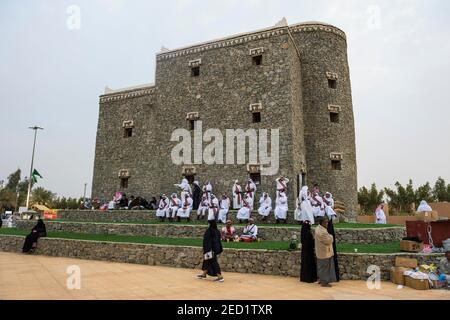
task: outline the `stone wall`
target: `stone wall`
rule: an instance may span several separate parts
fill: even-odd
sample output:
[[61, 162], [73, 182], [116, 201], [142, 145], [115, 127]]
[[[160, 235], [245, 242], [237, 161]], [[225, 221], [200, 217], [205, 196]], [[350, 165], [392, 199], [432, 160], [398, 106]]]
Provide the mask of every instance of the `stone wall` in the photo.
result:
[[[130, 263], [199, 269], [201, 266], [202, 252], [201, 248], [193, 247], [140, 244], [105, 242], [94, 241], [40, 238], [35, 254], [62, 257]], [[255, 273], [262, 274], [292, 276], [298, 277], [300, 268], [300, 251], [292, 251], [248, 250], [238, 249], [225, 249], [219, 259], [222, 270], [226, 272]], [[393, 266], [396, 256], [414, 257], [418, 259], [419, 263], [437, 263], [444, 254], [432, 254], [428, 255], [418, 254], [339, 254], [339, 261], [340, 271], [342, 279], [367, 279], [366, 269], [370, 265], [376, 265], [380, 267], [382, 280], [389, 280], [389, 270]], [[11, 252], [20, 252], [25, 237], [16, 236], [0, 235], [0, 251]]]
[[[58, 212], [57, 217], [59, 219], [71, 221], [84, 221], [107, 222], [130, 222], [153, 221], [157, 220], [155, 213], [155, 211], [143, 210], [120, 210], [104, 211], [96, 210], [98, 211], [84, 210], [70, 210]], [[293, 211], [289, 211], [287, 215], [287, 224], [293, 224], [297, 222], [293, 218]], [[235, 224], [237, 222], [236, 217], [237, 211], [233, 210], [230, 210], [228, 216]], [[261, 221], [261, 216], [254, 209], [252, 216], [257, 222]], [[275, 223], [274, 215], [272, 211], [267, 220], [268, 223]], [[195, 210], [191, 212], [191, 218], [192, 220], [196, 219], [196, 212]]]
[[[59, 231], [79, 233], [102, 234], [111, 234], [160, 237], [181, 238], [201, 238], [205, 232], [206, 226], [202, 225], [159, 224], [147, 224], [93, 223], [71, 222], [58, 222], [46, 221], [47, 231]], [[336, 238], [339, 243], [359, 243], [363, 244], [380, 243], [392, 241], [401, 240], [406, 234], [405, 228], [347, 229], [335, 228]], [[296, 228], [292, 227], [272, 227], [260, 226], [258, 229], [259, 237], [264, 240], [289, 241], [294, 234], [300, 240], [300, 227]], [[34, 226], [35, 222], [22, 220], [17, 220], [17, 229], [30, 229]], [[242, 234], [243, 227], [236, 227], [238, 234]]]

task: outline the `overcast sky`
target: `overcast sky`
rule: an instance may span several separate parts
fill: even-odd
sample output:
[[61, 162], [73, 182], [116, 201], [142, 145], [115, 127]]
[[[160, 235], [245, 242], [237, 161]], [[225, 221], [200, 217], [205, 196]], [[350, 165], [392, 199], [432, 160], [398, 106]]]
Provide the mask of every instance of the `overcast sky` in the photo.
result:
[[[374, 181], [380, 186], [391, 186], [397, 180], [405, 184], [411, 176], [416, 185], [435, 180], [439, 175], [450, 181], [450, 80], [450, 1], [363, 1], [359, 0], [313, 1], [216, 0], [144, 1], [99, 0], [71, 1], [37, 0], [0, 0], [0, 180], [19, 167], [28, 175], [33, 134], [27, 127], [36, 124], [46, 128], [38, 134], [35, 166], [45, 178], [39, 184], [61, 195], [81, 196], [86, 181], [89, 195], [92, 177], [98, 110], [98, 96], [103, 93], [105, 86], [120, 88], [154, 81], [155, 55], [162, 46], [173, 48], [271, 26], [284, 17], [292, 24], [305, 21], [323, 21], [342, 28], [347, 35], [357, 142], [358, 186], [367, 185]], [[72, 4], [80, 9], [80, 28], [69, 18]]]

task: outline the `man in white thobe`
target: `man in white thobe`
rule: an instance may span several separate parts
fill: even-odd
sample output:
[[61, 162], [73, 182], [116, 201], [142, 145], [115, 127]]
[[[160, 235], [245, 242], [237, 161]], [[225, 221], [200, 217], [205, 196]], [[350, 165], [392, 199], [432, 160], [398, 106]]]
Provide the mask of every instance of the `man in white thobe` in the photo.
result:
[[323, 200], [325, 207], [325, 213], [331, 221], [332, 220], [336, 220], [337, 216], [336, 212], [334, 210], [334, 200], [332, 195], [330, 192], [326, 192], [324, 197]]
[[230, 200], [228, 196], [224, 193], [223, 195], [222, 193], [222, 198], [220, 202], [220, 207], [218, 217], [219, 222], [226, 223], [227, 219], [228, 212], [230, 207]]
[[219, 208], [219, 201], [215, 196], [214, 194], [211, 194], [211, 199], [209, 203], [208, 214], [208, 221], [212, 220], [216, 220]]
[[277, 192], [278, 196], [276, 200], [276, 206], [274, 212], [276, 220], [276, 223], [280, 223], [280, 221], [286, 223], [287, 218], [288, 204], [288, 200], [285, 192], [281, 191], [282, 192]]
[[251, 197], [252, 201], [251, 207], [253, 210], [253, 206], [256, 190], [256, 185], [251, 178], [249, 178], [246, 185], [245, 186], [245, 193]]
[[197, 220], [204, 219], [207, 212], [208, 212], [210, 205], [210, 203], [206, 195], [203, 195], [199, 207], [197, 211]]
[[250, 218], [251, 214], [251, 198], [249, 195], [245, 195], [242, 202], [242, 207], [238, 210], [237, 214], [237, 218], [239, 221], [239, 223], [242, 223], [242, 221], [246, 221]]
[[173, 193], [170, 200], [168, 214], [169, 221], [172, 221], [174, 217], [175, 218], [179, 208], [180, 208], [181, 202], [176, 193]]
[[258, 210], [259, 216], [260, 214], [263, 218], [262, 219], [263, 221], [267, 220], [268, 214], [269, 216], [271, 209], [272, 211], [272, 201], [268, 193], [264, 192], [259, 201], [260, 205]]
[[383, 204], [381, 204], [376, 208], [375, 213], [375, 219], [376, 217], [375, 223], [378, 224], [385, 224], [387, 223], [386, 218], [386, 216], [383, 210]]
[[300, 208], [298, 212], [296, 208], [295, 217], [295, 221], [296, 220], [301, 222], [308, 221], [312, 224], [314, 224], [314, 217], [313, 208], [310, 201], [310, 194], [307, 186], [303, 186], [299, 194], [299, 196], [297, 200], [297, 205], [299, 202], [299, 206], [297, 208]]
[[185, 194], [185, 198], [182, 201], [182, 206], [178, 209], [177, 214], [177, 218], [179, 222], [181, 218], [187, 218], [188, 222], [190, 219], [190, 213], [192, 209], [193, 203], [193, 201], [189, 194]]
[[187, 194], [191, 195], [192, 193], [192, 191], [188, 181], [186, 178], [183, 178], [180, 184], [175, 184], [173, 185], [181, 189], [181, 199], [185, 199], [185, 195]]
[[257, 240], [258, 232], [258, 228], [254, 223], [253, 219], [251, 218], [249, 218], [246, 226], [243, 230], [243, 234], [240, 236], [240, 240], [246, 242], [252, 242]]
[[315, 190], [317, 191], [314, 191], [311, 197], [310, 201], [313, 208], [313, 212], [315, 217], [323, 217], [325, 214], [325, 204], [322, 197], [320, 195], [316, 188]]
[[280, 177], [276, 179], [276, 186], [277, 192], [287, 192], [287, 185], [289, 181], [289, 179], [285, 177], [281, 176]]
[[203, 190], [203, 196], [206, 196], [209, 202], [210, 200], [211, 202], [212, 187], [212, 185], [210, 181], [207, 181], [203, 187], [202, 192]]
[[168, 216], [169, 204], [169, 200], [165, 194], [163, 194], [159, 202], [158, 208], [156, 211], [156, 215], [159, 219], [160, 220], [164, 221], [166, 216]]
[[233, 207], [234, 209], [238, 209], [242, 207], [242, 188], [238, 180], [235, 180], [235, 182], [232, 189], [233, 203]]

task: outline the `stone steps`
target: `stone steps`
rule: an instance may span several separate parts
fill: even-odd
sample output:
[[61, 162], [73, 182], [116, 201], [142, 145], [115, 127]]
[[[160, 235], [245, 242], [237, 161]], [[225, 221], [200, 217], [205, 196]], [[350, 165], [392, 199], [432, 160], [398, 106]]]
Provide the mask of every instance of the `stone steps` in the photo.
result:
[[[56, 221], [46, 220], [47, 231], [58, 231], [78, 233], [101, 234], [109, 234], [177, 238], [202, 238], [206, 229], [206, 225], [185, 225], [177, 223], [157, 224], [122, 223], [86, 222], [62, 221]], [[335, 228], [336, 238], [339, 243], [369, 244], [374, 243], [381, 243], [400, 240], [407, 235], [404, 227], [389, 227], [387, 228], [351, 228], [347, 229], [341, 228]], [[266, 226], [258, 226], [259, 237], [264, 240], [283, 241], [290, 241], [294, 235], [300, 240], [300, 226], [296, 227]], [[35, 221], [17, 220], [17, 228], [23, 230], [29, 230], [35, 225]], [[242, 234], [243, 227], [237, 225], [236, 229], [238, 234]]]
[[[176, 246], [95, 241], [48, 238], [40, 238], [35, 254], [52, 256], [137, 264], [200, 269], [202, 261], [202, 249], [198, 247]], [[298, 277], [300, 268], [300, 251], [289, 251], [238, 249], [230, 249], [226, 248], [219, 258], [219, 262], [223, 271], [274, 275], [293, 276]], [[384, 254], [341, 253], [338, 257], [341, 279], [365, 280], [368, 276], [367, 269], [370, 265], [380, 266], [380, 275], [382, 280], [388, 280], [390, 269], [394, 264], [396, 255], [418, 259], [419, 264], [428, 263], [438, 263], [444, 254], [416, 254], [406, 253]], [[0, 235], [0, 251], [9, 252], [21, 252], [24, 236]]]

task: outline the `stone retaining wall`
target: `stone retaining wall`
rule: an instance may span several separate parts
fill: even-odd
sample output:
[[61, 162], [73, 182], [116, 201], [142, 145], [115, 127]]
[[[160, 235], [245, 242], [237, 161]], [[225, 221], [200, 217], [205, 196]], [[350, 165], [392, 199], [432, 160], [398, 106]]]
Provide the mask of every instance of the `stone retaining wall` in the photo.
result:
[[[67, 222], [51, 221], [46, 221], [47, 231], [59, 231], [80, 233], [103, 234], [112, 234], [142, 236], [167, 237], [176, 238], [201, 238], [205, 231], [207, 225], [183, 225], [174, 223], [170, 224], [141, 224], [99, 223]], [[337, 228], [335, 229], [337, 241], [344, 243], [359, 243], [363, 244], [380, 243], [399, 240], [406, 236], [405, 228], [401, 227], [390, 228], [381, 228], [347, 229]], [[259, 237], [265, 240], [288, 241], [295, 235], [300, 239], [300, 225], [298, 228], [290, 227], [276, 227], [260, 226], [258, 229]], [[17, 229], [30, 229], [35, 225], [35, 221], [17, 220]], [[244, 227], [236, 227], [238, 234], [242, 234]]]
[[[109, 211], [91, 210], [70, 210], [68, 211], [61, 211], [57, 213], [57, 219], [72, 221], [81, 221], [104, 222], [128, 222], [133, 221], [137, 222], [148, 221], [156, 221], [157, 219], [154, 210], [113, 210]], [[228, 216], [234, 223], [238, 222], [236, 218], [237, 210], [230, 210]], [[287, 223], [294, 224], [297, 222], [293, 219], [293, 211], [289, 211], [287, 215]], [[256, 209], [253, 212], [252, 216], [257, 222], [262, 220]], [[275, 223], [274, 215], [272, 211], [267, 220], [268, 223]], [[195, 210], [191, 212], [191, 219], [195, 220], [197, 215]]]
[[[201, 265], [202, 251], [200, 247], [173, 246], [161, 245], [123, 243], [47, 238], [40, 238], [35, 254], [62, 257], [130, 263], [200, 269]], [[255, 273], [262, 274], [292, 276], [298, 277], [300, 268], [300, 251], [225, 249], [219, 259], [222, 270], [226, 272]], [[380, 267], [381, 279], [389, 280], [389, 270], [394, 264], [396, 256], [414, 257], [418, 259], [419, 263], [437, 263], [444, 254], [411, 254], [407, 253], [387, 254], [367, 254], [348, 253], [339, 255], [339, 265], [342, 279], [365, 279], [369, 276], [366, 272], [368, 266], [375, 265]], [[20, 236], [0, 235], [0, 251], [11, 252], [20, 252], [25, 238]]]

